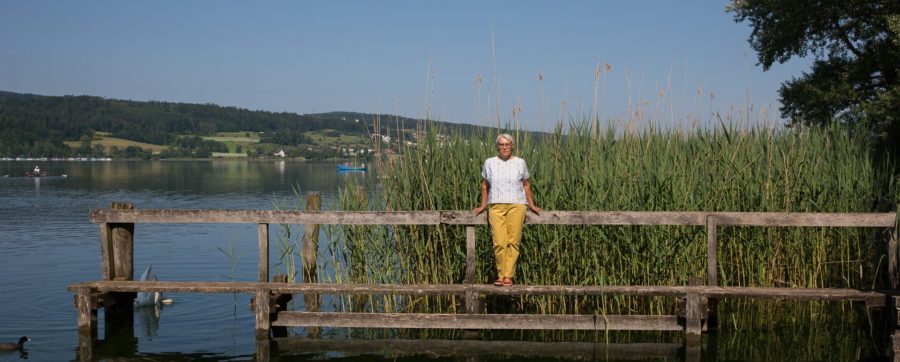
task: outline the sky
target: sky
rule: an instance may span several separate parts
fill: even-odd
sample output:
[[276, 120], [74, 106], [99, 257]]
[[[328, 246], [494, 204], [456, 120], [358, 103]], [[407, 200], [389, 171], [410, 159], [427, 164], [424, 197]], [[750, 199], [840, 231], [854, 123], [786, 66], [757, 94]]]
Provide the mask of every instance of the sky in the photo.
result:
[[724, 11], [728, 1], [391, 1], [112, 1], [0, 1], [0, 90], [45, 95], [88, 95], [128, 100], [205, 103], [276, 112], [313, 113], [347, 111], [433, 118], [448, 122], [494, 125], [499, 121], [534, 130], [548, 130], [556, 124], [597, 118], [620, 126], [630, 122], [670, 128], [731, 122], [784, 123], [777, 109], [779, 84], [808, 70], [811, 60], [798, 59], [763, 70], [748, 43], [751, 28]]

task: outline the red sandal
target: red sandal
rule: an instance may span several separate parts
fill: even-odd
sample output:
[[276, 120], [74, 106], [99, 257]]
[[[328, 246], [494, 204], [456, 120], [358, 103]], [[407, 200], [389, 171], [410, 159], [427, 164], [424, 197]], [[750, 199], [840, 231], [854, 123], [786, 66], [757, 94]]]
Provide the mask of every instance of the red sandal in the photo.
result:
[[492, 283], [496, 286], [503, 286], [504, 284], [504, 278], [502, 277], [498, 277], [499, 278]]
[[503, 282], [502, 283], [503, 286], [511, 286], [513, 285], [513, 281], [512, 278], [504, 278]]

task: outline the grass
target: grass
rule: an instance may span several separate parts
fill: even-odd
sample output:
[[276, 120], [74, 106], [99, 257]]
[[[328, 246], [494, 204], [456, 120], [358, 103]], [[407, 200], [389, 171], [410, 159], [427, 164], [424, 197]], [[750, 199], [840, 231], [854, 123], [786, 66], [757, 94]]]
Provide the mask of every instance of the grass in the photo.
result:
[[349, 145], [366, 145], [371, 144], [371, 141], [365, 137], [355, 135], [341, 134], [337, 136], [329, 136], [329, 130], [322, 130], [320, 131], [315, 131], [305, 132], [304, 136], [314, 144], [319, 146], [338, 145], [342, 146]]
[[[817, 129], [719, 128], [713, 130], [621, 132], [612, 128], [599, 132], [586, 121], [538, 139], [518, 138], [517, 155], [529, 161], [536, 202], [546, 210], [722, 211], [805, 212], [871, 212], [880, 199], [897, 203], [897, 184], [879, 182], [877, 169], [885, 166], [872, 164], [866, 139], [852, 131], [837, 127]], [[645, 226], [565, 226], [537, 225], [525, 227], [516, 280], [525, 284], [598, 285], [686, 285], [689, 277], [704, 275], [706, 233], [703, 227]], [[886, 285], [885, 252], [875, 230], [844, 228], [729, 228], [719, 230], [719, 284], [729, 286], [766, 286], [868, 288]], [[341, 207], [346, 210], [466, 210], [477, 206], [481, 161], [494, 155], [493, 134], [467, 135], [423, 126], [427, 138], [416, 147], [401, 148], [401, 156], [383, 160], [377, 165], [381, 181], [378, 192], [361, 192], [353, 184], [341, 194]], [[341, 279], [366, 283], [461, 283], [464, 276], [464, 228], [441, 226], [352, 227], [343, 228], [346, 238], [339, 251], [349, 265]], [[620, 297], [566, 297], [544, 296], [517, 299], [512, 309], [531, 313], [674, 314], [676, 306], [672, 298]], [[398, 310], [457, 310], [460, 302], [452, 297], [408, 299], [390, 306]], [[478, 279], [485, 284], [494, 277], [488, 227], [478, 227]], [[385, 304], [367, 300], [370, 309], [383, 309]], [[450, 135], [439, 142], [437, 134]]]
[[[105, 136], [101, 136], [99, 131], [91, 143], [92, 147], [99, 144], [108, 149], [112, 147], [117, 147], [120, 149], [125, 149], [130, 146], [138, 147], [156, 153], [166, 150], [168, 147], [165, 145], [159, 145], [135, 141], [120, 138]], [[77, 148], [81, 146], [81, 141], [66, 141], [63, 143], [72, 148]]]

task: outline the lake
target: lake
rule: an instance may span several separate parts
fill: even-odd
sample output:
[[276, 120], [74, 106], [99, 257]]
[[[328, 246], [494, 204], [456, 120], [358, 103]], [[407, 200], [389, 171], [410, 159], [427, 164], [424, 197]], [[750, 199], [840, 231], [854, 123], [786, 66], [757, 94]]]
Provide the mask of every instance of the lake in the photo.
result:
[[[337, 173], [334, 163], [309, 163], [277, 160], [241, 161], [116, 161], [94, 162], [58, 161], [0, 161], [0, 175], [20, 175], [38, 165], [50, 175], [68, 175], [48, 178], [0, 177], [0, 342], [12, 342], [24, 335], [31, 337], [25, 353], [0, 353], [0, 360], [77, 361], [78, 337], [72, 295], [65, 286], [100, 278], [99, 227], [88, 222], [88, 209], [109, 207], [112, 202], [132, 202], [137, 209], [273, 209], [276, 201], [292, 208], [302, 206], [294, 193], [320, 192], [324, 209], [336, 209], [338, 188], [349, 180], [370, 184], [378, 181], [372, 173]], [[381, 342], [347, 338], [348, 333], [340, 329], [324, 329], [320, 340], [296, 341], [296, 345], [273, 355], [273, 360], [314, 360], [334, 358], [346, 360], [447, 359], [489, 360], [600, 359], [613, 356], [624, 359], [683, 360], [685, 351], [679, 347], [680, 333], [646, 333], [600, 334], [586, 343], [583, 335], [558, 333], [549, 344], [527, 333], [491, 333], [491, 340], [458, 340], [413, 341], [389, 338]], [[96, 357], [108, 360], [249, 360], [255, 358], [254, 323], [247, 294], [173, 294], [174, 304], [155, 309], [137, 309], [133, 340], [109, 341], [95, 350]], [[138, 224], [135, 231], [135, 276], [150, 265], [161, 280], [207, 281], [255, 281], [257, 270], [257, 229], [255, 225], [170, 225]], [[773, 322], [771, 330], [726, 330], [704, 337], [703, 358], [710, 360], [771, 359], [773, 349], [794, 349], [776, 355], [794, 359], [797, 352], [810, 359], [878, 357], [878, 342], [871, 339], [866, 326], [843, 321], [843, 313], [859, 316], [865, 310], [848, 304], [838, 305], [836, 317], [824, 318], [827, 330], [793, 328], [797, 321]], [[636, 342], [620, 345], [604, 343], [612, 339]], [[272, 275], [281, 272], [280, 265], [271, 265]], [[272, 252], [272, 263], [277, 263], [277, 252]], [[272, 245], [278, 229], [272, 228]]]

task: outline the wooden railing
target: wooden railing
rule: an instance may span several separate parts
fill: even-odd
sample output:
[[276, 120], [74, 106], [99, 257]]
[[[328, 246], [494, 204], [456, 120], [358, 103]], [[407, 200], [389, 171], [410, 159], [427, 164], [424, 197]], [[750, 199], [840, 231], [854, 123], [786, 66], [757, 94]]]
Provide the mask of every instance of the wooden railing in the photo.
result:
[[[271, 326], [330, 326], [341, 327], [519, 329], [639, 329], [684, 330], [689, 337], [701, 334], [706, 311], [704, 301], [720, 298], [762, 298], [816, 300], [862, 300], [870, 307], [897, 306], [898, 270], [898, 246], [895, 229], [891, 240], [885, 244], [892, 289], [884, 290], [719, 287], [717, 279], [718, 228], [725, 226], [803, 227], [852, 227], [895, 228], [896, 215], [892, 213], [769, 213], [747, 212], [654, 212], [544, 211], [539, 215], [527, 214], [526, 224], [572, 225], [674, 225], [706, 227], [707, 237], [705, 285], [681, 286], [604, 286], [516, 285], [507, 289], [478, 284], [476, 277], [475, 226], [487, 224], [486, 215], [476, 216], [469, 211], [421, 211], [375, 212], [228, 210], [149, 210], [131, 209], [129, 205], [115, 205], [110, 209], [92, 209], [89, 216], [90, 222], [99, 224], [103, 280], [72, 285], [68, 288], [77, 293], [80, 329], [91, 327], [100, 295], [146, 291], [255, 293], [258, 337], [268, 336]], [[466, 268], [463, 283], [447, 285], [373, 285], [302, 283], [292, 284], [269, 282], [269, 224], [388, 225], [457, 225], [466, 227]], [[133, 241], [134, 225], [139, 223], [237, 223], [258, 225], [258, 282], [133, 282]], [[481, 295], [647, 295], [684, 298], [685, 316], [584, 316], [491, 315], [481, 314], [477, 301]], [[273, 313], [273, 301], [280, 295], [295, 293], [446, 295], [453, 294], [466, 296], [466, 314], [452, 315], [294, 312], [284, 311]]]

